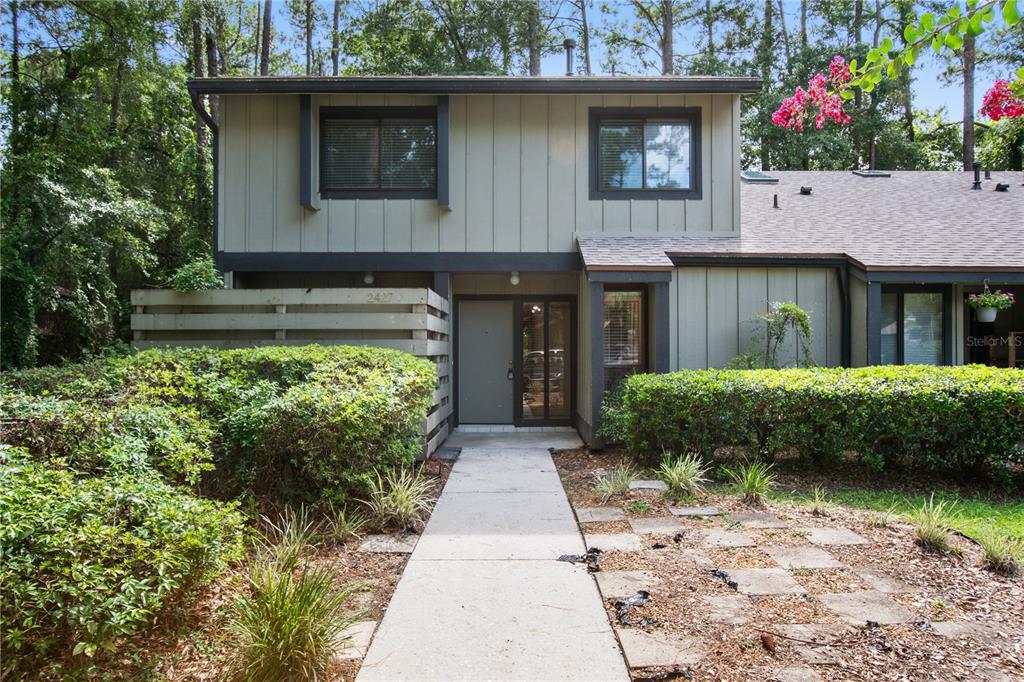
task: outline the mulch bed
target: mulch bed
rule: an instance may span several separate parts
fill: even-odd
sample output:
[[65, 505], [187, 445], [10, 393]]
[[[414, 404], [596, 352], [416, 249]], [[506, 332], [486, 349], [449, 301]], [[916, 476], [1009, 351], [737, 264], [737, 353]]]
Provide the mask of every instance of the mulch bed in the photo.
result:
[[[607, 553], [601, 570], [644, 570], [656, 576], [647, 604], [631, 609], [630, 620], [651, 619], [650, 625], [621, 625], [612, 599], [605, 602], [610, 621], [616, 630], [634, 627], [649, 632], [700, 638], [705, 654], [688, 672], [695, 680], [736, 680], [769, 679], [788, 666], [809, 666], [825, 680], [995, 679], [1024, 679], [1024, 581], [1001, 577], [981, 567], [981, 549], [964, 537], [953, 538], [959, 554], [939, 556], [925, 552], [914, 543], [914, 530], [908, 525], [875, 526], [872, 512], [829, 506], [822, 515], [795, 504], [771, 504], [761, 509], [787, 522], [784, 529], [750, 529], [722, 517], [681, 519], [685, 531], [680, 541], [645, 535], [644, 551]], [[789, 570], [790, 575], [809, 594], [752, 596], [749, 623], [734, 625], [712, 621], [703, 596], [737, 594], [722, 578], [712, 574], [710, 568], [781, 567], [760, 548], [772, 546], [806, 546], [821, 549], [843, 564], [842, 568]], [[872, 590], [853, 568], [878, 570], [915, 588], [915, 593], [886, 595], [912, 614], [912, 622], [894, 625], [845, 627], [845, 621], [813, 595], [840, 594]], [[622, 459], [621, 453], [611, 450], [594, 453], [582, 448], [556, 452], [555, 462], [572, 505], [582, 507], [603, 505], [591, 489], [596, 470], [614, 468]], [[825, 639], [829, 646], [812, 646], [784, 637], [785, 624], [816, 623], [838, 628], [841, 634]], [[846, 528], [870, 541], [865, 545], [814, 545], [796, 528]], [[943, 621], [992, 623], [1002, 637], [944, 637], [930, 623]], [[740, 532], [752, 538], [757, 547], [723, 549], [702, 547], [702, 536], [711, 527]], [[628, 519], [642, 516], [629, 512], [628, 503], [639, 498], [651, 503], [657, 516], [667, 516], [672, 502], [648, 491], [632, 491], [603, 504], [623, 508]], [[754, 511], [735, 496], [712, 494], [692, 503], [737, 513]], [[806, 489], [812, 483], [826, 483], [822, 476], [801, 480], [797, 474], [787, 473], [784, 485]], [[637, 679], [671, 669], [648, 669], [632, 672]], [[660, 540], [666, 547], [651, 550], [649, 540]]]

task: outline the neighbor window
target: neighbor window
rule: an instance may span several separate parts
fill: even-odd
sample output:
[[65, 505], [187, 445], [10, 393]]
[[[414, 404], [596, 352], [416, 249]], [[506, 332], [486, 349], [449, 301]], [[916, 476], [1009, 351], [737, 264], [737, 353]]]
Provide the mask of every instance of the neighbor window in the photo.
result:
[[637, 289], [629, 290], [606, 290], [604, 294], [604, 317], [603, 350], [605, 373], [605, 391], [614, 390], [623, 379], [646, 369], [645, 346], [645, 308], [644, 291]]
[[923, 364], [938, 365], [943, 364], [945, 358], [944, 337], [944, 295], [940, 292], [883, 292], [881, 299], [881, 364]]
[[700, 198], [699, 173], [699, 109], [668, 108], [658, 109], [591, 109], [591, 199], [667, 198]]
[[394, 198], [428, 198], [436, 196], [436, 112], [429, 108], [322, 108], [320, 122], [320, 193], [325, 198], [389, 197]]

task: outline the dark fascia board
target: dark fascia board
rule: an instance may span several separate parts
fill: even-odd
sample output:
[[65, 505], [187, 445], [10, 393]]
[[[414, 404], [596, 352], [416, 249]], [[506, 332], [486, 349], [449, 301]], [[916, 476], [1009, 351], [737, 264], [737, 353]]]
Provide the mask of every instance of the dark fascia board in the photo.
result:
[[689, 266], [769, 267], [837, 267], [846, 266], [849, 262], [848, 258], [841, 256], [832, 257], [826, 256], [811, 256], [805, 257], [788, 255], [768, 256], [716, 256], [704, 254], [686, 255], [675, 254], [669, 256], [673, 264], [678, 267]]
[[858, 277], [868, 282], [891, 283], [930, 284], [982, 284], [986, 279], [990, 285], [997, 285], [1020, 284], [1024, 283], [1024, 271], [988, 271], [978, 270], [974, 271], [958, 270], [880, 271], [870, 270], [862, 273], [858, 273]]
[[190, 79], [187, 84], [191, 94], [255, 94], [259, 93], [304, 94], [360, 93], [371, 94], [601, 94], [612, 93], [647, 94], [753, 94], [761, 92], [763, 84], [759, 78], [743, 77], [681, 76], [635, 77], [601, 77], [431, 76], [359, 76], [353, 77], [225, 77]]
[[552, 253], [485, 252], [433, 252], [429, 253], [399, 252], [264, 252], [260, 253], [220, 252], [219, 262], [224, 271], [256, 272], [287, 272], [400, 271], [412, 272], [423, 271], [476, 272], [504, 271], [543, 272], [565, 272], [582, 270], [582, 263], [578, 252]]
[[639, 283], [670, 282], [672, 277], [671, 271], [587, 271], [587, 280], [591, 282], [616, 283]]

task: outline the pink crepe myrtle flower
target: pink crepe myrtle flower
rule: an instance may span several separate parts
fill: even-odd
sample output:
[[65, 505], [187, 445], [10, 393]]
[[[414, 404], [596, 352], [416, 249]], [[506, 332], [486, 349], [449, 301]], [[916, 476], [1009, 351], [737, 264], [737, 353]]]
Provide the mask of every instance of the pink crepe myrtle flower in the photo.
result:
[[817, 73], [809, 80], [807, 91], [798, 86], [793, 96], [785, 98], [779, 108], [772, 114], [772, 121], [775, 126], [782, 127], [800, 132], [804, 132], [804, 122], [812, 109], [816, 109], [814, 116], [814, 124], [817, 129], [822, 129], [828, 121], [843, 125], [850, 123], [851, 119], [845, 109], [844, 102], [839, 92], [844, 89], [852, 78], [849, 66], [844, 57], [836, 55], [829, 65], [829, 74]]
[[983, 105], [980, 112], [993, 121], [998, 121], [1004, 118], [1017, 118], [1024, 117], [1024, 99], [1015, 93], [1011, 81], [1003, 79], [998, 79], [993, 86], [984, 94]]

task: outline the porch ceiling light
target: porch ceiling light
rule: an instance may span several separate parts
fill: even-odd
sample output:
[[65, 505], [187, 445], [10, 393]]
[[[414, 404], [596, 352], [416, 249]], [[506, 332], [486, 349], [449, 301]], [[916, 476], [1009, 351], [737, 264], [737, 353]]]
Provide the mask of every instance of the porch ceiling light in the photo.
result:
[[375, 281], [375, 277], [373, 271], [367, 271], [364, 275], [363, 282], [368, 285], [372, 285]]
[[521, 279], [518, 271], [512, 271], [510, 274], [509, 281], [512, 286], [519, 286]]

